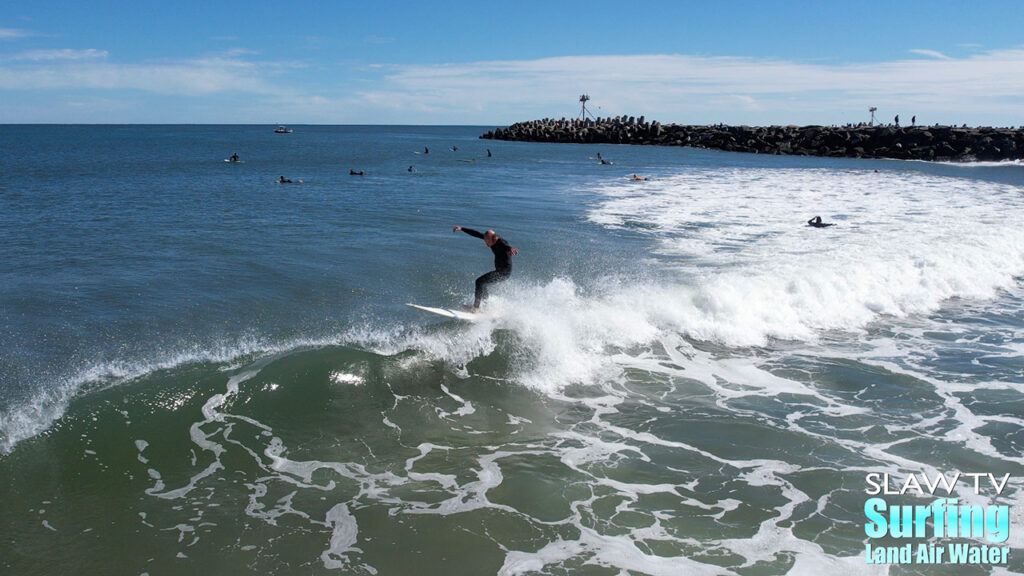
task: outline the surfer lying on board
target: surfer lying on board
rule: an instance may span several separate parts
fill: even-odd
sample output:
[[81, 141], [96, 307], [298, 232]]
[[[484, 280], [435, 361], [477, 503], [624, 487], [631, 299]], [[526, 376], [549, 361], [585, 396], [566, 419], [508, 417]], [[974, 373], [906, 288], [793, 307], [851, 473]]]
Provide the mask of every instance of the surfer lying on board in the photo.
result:
[[508, 242], [499, 236], [491, 229], [483, 233], [460, 226], [454, 226], [453, 231], [462, 231], [471, 236], [483, 239], [486, 245], [490, 248], [494, 255], [495, 269], [477, 278], [475, 284], [475, 297], [473, 307], [465, 306], [467, 310], [476, 312], [479, 308], [483, 299], [487, 297], [488, 285], [508, 279], [512, 272], [511, 261], [511, 256], [518, 254], [518, 249], [511, 247]]
[[826, 223], [822, 222], [821, 216], [816, 216], [808, 221], [808, 225], [815, 227], [822, 228], [832, 226], [835, 224], [833, 223]]

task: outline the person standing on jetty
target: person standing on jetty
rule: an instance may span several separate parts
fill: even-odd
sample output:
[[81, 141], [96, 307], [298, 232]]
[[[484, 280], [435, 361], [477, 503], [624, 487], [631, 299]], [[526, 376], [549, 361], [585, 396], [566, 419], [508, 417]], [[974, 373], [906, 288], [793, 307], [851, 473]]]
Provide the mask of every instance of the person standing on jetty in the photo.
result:
[[472, 306], [462, 306], [472, 312], [477, 312], [483, 300], [487, 297], [488, 287], [492, 284], [506, 280], [510, 277], [512, 270], [510, 257], [518, 254], [518, 249], [511, 247], [508, 242], [496, 234], [494, 230], [488, 230], [483, 233], [457, 225], [453, 227], [453, 232], [462, 231], [471, 236], [483, 239], [494, 255], [495, 270], [487, 273], [476, 279], [474, 302]]

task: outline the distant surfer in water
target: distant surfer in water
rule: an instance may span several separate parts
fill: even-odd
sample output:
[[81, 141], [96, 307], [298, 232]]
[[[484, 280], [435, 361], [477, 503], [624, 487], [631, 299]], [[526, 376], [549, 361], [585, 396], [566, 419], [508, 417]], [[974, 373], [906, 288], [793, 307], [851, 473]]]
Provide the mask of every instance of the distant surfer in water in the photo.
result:
[[482, 233], [475, 230], [454, 225], [453, 232], [462, 231], [471, 236], [483, 239], [486, 245], [490, 248], [494, 255], [495, 269], [477, 278], [475, 282], [475, 297], [473, 307], [463, 306], [468, 310], [475, 312], [479, 309], [482, 301], [487, 295], [489, 285], [508, 279], [512, 273], [511, 256], [518, 254], [518, 249], [511, 247], [508, 242], [499, 236], [492, 229]]
[[281, 177], [280, 175], [279, 182], [281, 184], [292, 183], [292, 180], [288, 179], [287, 179], [282, 175]]
[[822, 222], [821, 216], [816, 216], [808, 221], [808, 225], [819, 228], [829, 227], [834, 225], [834, 223], [826, 223]]
[[239, 162], [240, 160], [240, 158], [236, 151], [230, 158], [230, 162]]

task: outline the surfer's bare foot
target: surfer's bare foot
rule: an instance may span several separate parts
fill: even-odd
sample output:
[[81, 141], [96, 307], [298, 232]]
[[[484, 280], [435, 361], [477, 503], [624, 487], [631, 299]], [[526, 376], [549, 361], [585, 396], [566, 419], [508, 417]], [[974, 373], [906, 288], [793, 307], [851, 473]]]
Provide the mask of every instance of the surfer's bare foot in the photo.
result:
[[464, 304], [460, 307], [464, 310], [471, 313], [476, 313], [478, 312], [478, 308], [474, 307], [474, 306], [466, 304]]

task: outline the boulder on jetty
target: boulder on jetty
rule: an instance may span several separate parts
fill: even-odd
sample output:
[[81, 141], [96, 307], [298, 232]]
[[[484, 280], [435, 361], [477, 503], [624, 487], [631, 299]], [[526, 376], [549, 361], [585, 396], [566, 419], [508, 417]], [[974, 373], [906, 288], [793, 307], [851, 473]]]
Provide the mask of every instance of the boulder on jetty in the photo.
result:
[[760, 127], [715, 125], [705, 126], [661, 124], [643, 117], [622, 116], [609, 118], [583, 119], [545, 119], [518, 123], [482, 134], [479, 138], [515, 141], [597, 144], [601, 143], [649, 145], [683, 146], [749, 153], [939, 161], [993, 161], [1024, 159], [1024, 129], [981, 127], [923, 126], [897, 127], [884, 125], [808, 126], [772, 126]]

